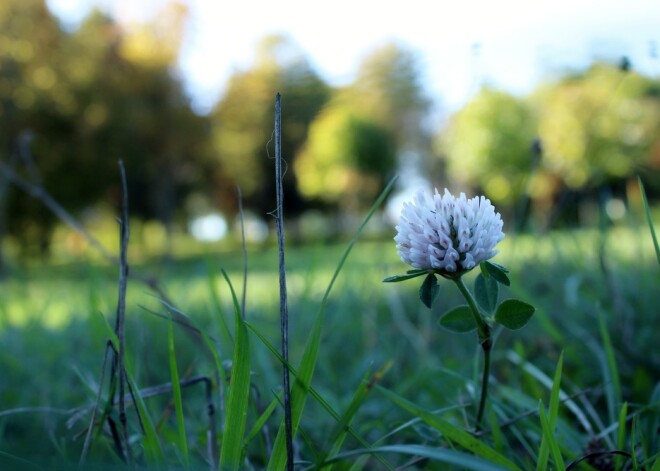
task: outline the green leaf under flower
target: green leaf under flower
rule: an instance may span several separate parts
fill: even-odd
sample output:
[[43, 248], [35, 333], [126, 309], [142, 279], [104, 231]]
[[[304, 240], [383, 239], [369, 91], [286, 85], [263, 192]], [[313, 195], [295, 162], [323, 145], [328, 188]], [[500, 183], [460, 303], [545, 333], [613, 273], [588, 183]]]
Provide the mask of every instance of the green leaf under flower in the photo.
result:
[[[510, 287], [510, 281], [507, 275], [509, 271], [508, 269], [500, 265], [487, 261], [486, 261], [481, 264], [485, 267], [485, 271], [491, 276], [499, 283]], [[483, 267], [482, 270], [483, 273]]]
[[475, 280], [475, 294], [478, 304], [488, 314], [492, 314], [494, 311], [497, 305], [499, 290], [498, 282], [491, 276], [484, 276], [481, 272]]
[[439, 291], [439, 285], [438, 287], [437, 279], [434, 274], [430, 273], [427, 276], [421, 286], [419, 292], [420, 300], [430, 309], [432, 306], [432, 304]]
[[532, 305], [516, 299], [509, 299], [502, 302], [498, 307], [495, 316], [495, 321], [508, 329], [515, 330], [522, 328], [530, 319], [535, 311], [535, 309]]
[[382, 282], [399, 282], [414, 278], [428, 273], [428, 270], [420, 269], [412, 270], [407, 271], [405, 275], [396, 275], [385, 278]]
[[476, 324], [473, 315], [469, 306], [465, 305], [462, 305], [450, 310], [441, 317], [439, 321], [440, 325], [450, 331], [461, 333], [469, 332], [476, 329]]

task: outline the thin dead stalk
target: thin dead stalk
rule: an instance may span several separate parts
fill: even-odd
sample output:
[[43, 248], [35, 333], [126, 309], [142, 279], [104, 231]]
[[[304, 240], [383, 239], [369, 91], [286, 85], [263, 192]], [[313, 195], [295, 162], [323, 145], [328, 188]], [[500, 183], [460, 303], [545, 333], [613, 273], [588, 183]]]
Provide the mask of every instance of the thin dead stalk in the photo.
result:
[[244, 220], [244, 215], [242, 199], [242, 193], [239, 185], [237, 188], [237, 193], [238, 201], [241, 232], [241, 242], [244, 266], [243, 269], [243, 285], [241, 303], [241, 312], [244, 321], [246, 317], [246, 299], [247, 287], [248, 265], [248, 258], [246, 242], [246, 238]]
[[130, 230], [128, 212], [128, 194], [125, 170], [123, 162], [120, 159], [119, 164], [122, 188], [122, 203], [121, 216], [119, 220], [120, 232], [120, 250], [119, 273], [118, 299], [115, 330], [118, 341], [117, 370], [119, 381], [119, 417], [122, 428], [124, 445], [127, 459], [131, 463], [132, 459], [130, 450], [125, 401], [124, 401], [126, 382], [125, 357], [125, 324], [126, 302], [126, 293], [129, 271], [127, 259], [128, 246], [130, 235]]
[[277, 92], [275, 102], [275, 127], [274, 131], [275, 145], [275, 163], [276, 197], [277, 208], [275, 214], [278, 243], [279, 261], [280, 307], [282, 354], [284, 360], [283, 371], [284, 404], [285, 412], [285, 433], [287, 453], [287, 471], [294, 471], [294, 462], [292, 428], [292, 419], [290, 389], [290, 376], [288, 366], [288, 311], [284, 247], [283, 212], [283, 188], [281, 136], [281, 95]]

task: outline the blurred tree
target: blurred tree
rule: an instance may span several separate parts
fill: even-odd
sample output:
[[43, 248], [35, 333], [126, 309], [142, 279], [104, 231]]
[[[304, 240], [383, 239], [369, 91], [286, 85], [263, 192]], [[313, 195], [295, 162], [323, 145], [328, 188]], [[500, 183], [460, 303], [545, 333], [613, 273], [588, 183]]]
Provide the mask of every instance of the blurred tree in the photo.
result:
[[373, 201], [398, 166], [409, 171], [414, 166], [417, 173], [426, 174], [423, 168], [425, 159], [431, 152], [429, 134], [423, 126], [429, 104], [422, 91], [417, 58], [413, 53], [391, 42], [366, 57], [359, 69], [355, 82], [337, 91], [326, 109], [313, 124], [307, 145], [302, 150], [295, 168], [301, 192], [308, 198], [314, 198], [326, 203], [337, 204], [343, 209], [362, 209]]
[[483, 189], [486, 195], [497, 203], [511, 204], [517, 202], [523, 191], [524, 182], [533, 164], [532, 144], [536, 135], [536, 127], [532, 111], [527, 103], [504, 92], [484, 87], [465, 107], [452, 117], [447, 130], [440, 136], [439, 144], [447, 162], [447, 172], [452, 180]]
[[[0, 159], [15, 164], [23, 157], [34, 130], [45, 128], [55, 131], [67, 126], [59, 113], [67, 94], [66, 89], [57, 85], [65, 72], [58, 66], [60, 57], [59, 50], [65, 38], [56, 20], [52, 17], [43, 0], [7, 0], [0, 3], [0, 129]], [[43, 227], [53, 223], [52, 215], [38, 202], [24, 196], [20, 198], [14, 188], [5, 185], [4, 198], [0, 205], [0, 243], [6, 232], [20, 236], [17, 240], [41, 244], [45, 243]]]
[[396, 157], [390, 172], [402, 176], [398, 183], [404, 187], [408, 182], [431, 178], [433, 162], [432, 133], [429, 124], [430, 101], [425, 94], [422, 84], [422, 68], [415, 52], [394, 42], [385, 44], [366, 56], [359, 68], [355, 82], [346, 88], [342, 101], [352, 103], [351, 109], [359, 115], [378, 124], [387, 131], [393, 144]]
[[[154, 45], [159, 38], [149, 38], [149, 34], [162, 38], [164, 28], [141, 28], [137, 39], [109, 18], [97, 11], [93, 12], [73, 34], [65, 35], [45, 8], [42, 0], [10, 0], [12, 24], [26, 22], [40, 33], [29, 30], [21, 34], [2, 28], [1, 41], [27, 41], [32, 52], [24, 67], [8, 79], [3, 65], [0, 75], [14, 91], [9, 97], [9, 105], [21, 113], [0, 115], [3, 126], [16, 130], [7, 142], [17, 144], [19, 133], [29, 130], [34, 137], [31, 147], [44, 186], [61, 204], [73, 211], [93, 206], [102, 200], [116, 204], [119, 196], [117, 160], [124, 159], [128, 173], [132, 215], [156, 218], [168, 225], [186, 193], [194, 186], [203, 184], [208, 154], [208, 120], [194, 114], [175, 74], [174, 65], [178, 31], [171, 27], [165, 48], [146, 47], [135, 51], [138, 39]], [[8, 201], [11, 222], [10, 230], [25, 246], [47, 243], [53, 221], [41, 203], [14, 191]], [[55, 32], [43, 41], [38, 40], [49, 28]], [[34, 99], [25, 103], [28, 92]], [[8, 98], [2, 96], [3, 109]], [[34, 5], [32, 10], [26, 8], [27, 3]]]
[[302, 150], [296, 161], [295, 171], [297, 176], [301, 193], [309, 199], [317, 199], [326, 203], [339, 204], [340, 208], [354, 210], [368, 207], [383, 188], [387, 177], [391, 174], [395, 164], [395, 154], [392, 136], [379, 124], [359, 116], [344, 108], [334, 106], [326, 108], [312, 124], [306, 146]]
[[[293, 166], [295, 157], [306, 138], [309, 125], [329, 97], [329, 89], [312, 68], [300, 49], [290, 40], [281, 36], [273, 36], [263, 39], [259, 46], [254, 67], [233, 75], [225, 93], [212, 113], [214, 149], [220, 165], [216, 175], [218, 196], [228, 212], [235, 212], [236, 183], [240, 186], [248, 206], [263, 214], [274, 210], [273, 144], [269, 143], [273, 132], [274, 118], [274, 99], [277, 92], [282, 93], [282, 150], [289, 169]], [[286, 171], [284, 179], [284, 192], [288, 210], [293, 213], [300, 209], [301, 202], [297, 192], [294, 172]]]
[[658, 84], [636, 73], [599, 62], [583, 73], [566, 78], [539, 91], [535, 97], [539, 111], [539, 131], [544, 147], [544, 168], [559, 178], [569, 188], [595, 187], [605, 182], [619, 180], [633, 175], [649, 164], [652, 147], [660, 142], [660, 102], [658, 98]]
[[394, 144], [399, 152], [407, 146], [418, 145], [417, 140], [426, 138], [424, 131], [424, 120], [429, 107], [429, 100], [425, 97], [421, 83], [420, 68], [417, 56], [411, 51], [395, 43], [388, 43], [367, 56], [360, 66], [355, 82], [344, 90], [343, 102], [351, 102], [353, 109], [360, 114], [377, 122], [393, 136]]

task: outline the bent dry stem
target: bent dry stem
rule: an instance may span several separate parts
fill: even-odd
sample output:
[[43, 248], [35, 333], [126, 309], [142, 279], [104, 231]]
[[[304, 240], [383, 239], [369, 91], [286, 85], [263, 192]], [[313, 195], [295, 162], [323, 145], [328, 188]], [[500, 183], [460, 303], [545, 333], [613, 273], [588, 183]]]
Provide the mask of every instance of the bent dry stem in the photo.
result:
[[490, 356], [492, 345], [491, 329], [481, 315], [476, 302], [472, 294], [468, 289], [461, 276], [453, 280], [468, 303], [477, 327], [478, 339], [484, 353], [484, 364], [482, 378], [480, 398], [476, 422], [476, 428], [479, 432], [487, 398], [488, 390], [490, 363]]

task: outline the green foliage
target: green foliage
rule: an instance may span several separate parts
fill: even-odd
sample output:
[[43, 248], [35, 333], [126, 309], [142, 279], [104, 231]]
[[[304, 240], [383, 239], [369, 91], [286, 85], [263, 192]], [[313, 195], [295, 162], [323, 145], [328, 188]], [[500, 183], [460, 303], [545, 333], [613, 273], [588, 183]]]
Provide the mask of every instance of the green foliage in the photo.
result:
[[578, 188], [632, 175], [639, 166], [649, 161], [651, 148], [657, 143], [657, 137], [660, 126], [660, 105], [653, 91], [657, 85], [636, 73], [622, 70], [605, 64], [596, 64], [584, 73], [564, 79], [539, 91], [536, 98], [540, 110], [538, 126], [544, 149], [543, 166], [546, 171], [558, 177], [569, 187]]
[[223, 275], [230, 288], [233, 303], [236, 334], [227, 407], [227, 413], [225, 418], [224, 431], [220, 459], [220, 467], [224, 470], [237, 470], [243, 468], [243, 460], [244, 450], [242, 446], [246, 427], [251, 372], [249, 339], [246, 326], [241, 314], [241, 310], [232, 285], [227, 274], [223, 270]]
[[393, 392], [383, 388], [378, 388], [380, 392], [384, 394], [391, 401], [422, 419], [427, 424], [440, 432], [446, 439], [459, 445], [465, 449], [479, 456], [510, 470], [517, 471], [521, 470], [514, 463], [465, 431], [457, 427], [451, 423], [419, 407]]
[[423, 92], [419, 59], [414, 52], [395, 43], [387, 43], [367, 56], [360, 65], [355, 82], [346, 88], [338, 98], [340, 102], [352, 104], [352, 109], [362, 116], [379, 124], [393, 139], [394, 146], [398, 152], [411, 147], [418, 151], [428, 151], [424, 148], [427, 137], [420, 123], [424, 118], [430, 103]]
[[436, 276], [430, 272], [426, 277], [419, 290], [419, 297], [425, 306], [431, 309], [433, 302], [437, 296], [439, 292], [439, 288]]
[[395, 275], [385, 278], [382, 282], [399, 282], [407, 280], [418, 277], [423, 275], [428, 274], [428, 270], [418, 269], [408, 270], [405, 275]]
[[460, 333], [473, 331], [477, 328], [472, 311], [468, 305], [462, 305], [448, 311], [440, 319], [440, 325], [451, 331]]
[[640, 177], [638, 177], [638, 183], [642, 197], [642, 199], [646, 220], [650, 231], [654, 246], [656, 256], [659, 266], [660, 264], [660, 246], [658, 242], [653, 223], [651, 216], [650, 209], [645, 189], [642, 181]]
[[184, 465], [187, 469], [189, 466], [189, 451], [184, 418], [183, 403], [178, 368], [176, 361], [176, 357], [173, 327], [173, 322], [171, 318], [168, 323], [168, 345], [170, 370], [174, 404], [177, 422], [177, 426], [179, 435], [177, 445], [182, 456]]
[[[151, 60], [143, 53], [138, 57], [131, 52], [140, 41], [150, 40], [148, 35], [136, 38], [125, 32], [111, 19], [95, 10], [73, 33], [65, 33], [47, 9], [43, 0], [7, 0], [0, 11], [0, 71], [0, 126], [4, 131], [0, 139], [0, 159], [17, 167], [21, 175], [43, 186], [62, 206], [73, 212], [99, 204], [114, 205], [117, 192], [117, 159], [125, 162], [130, 187], [132, 215], [155, 219], [171, 224], [180, 199], [196, 188], [208, 157], [206, 120], [193, 113], [179, 81], [170, 71], [179, 51], [170, 50], [169, 61]], [[7, 203], [8, 230], [24, 248], [47, 247], [54, 217], [39, 200], [26, 197], [20, 190], [11, 188]], [[172, 28], [165, 31], [157, 31], [161, 47], [148, 49], [157, 55], [165, 50], [164, 43], [177, 44], [177, 30]], [[24, 165], [29, 152], [33, 157], [34, 168]]]
[[535, 308], [529, 304], [516, 299], [509, 299], [502, 302], [498, 307], [494, 317], [496, 322], [511, 330], [517, 330], [525, 326], [532, 316], [535, 310]]
[[427, 136], [421, 123], [426, 115], [428, 103], [422, 92], [419, 67], [415, 54], [394, 44], [387, 44], [366, 57], [360, 67], [355, 81], [342, 89], [337, 90], [324, 110], [311, 125], [308, 138], [298, 157], [294, 168], [301, 193], [305, 196], [347, 209], [366, 209], [383, 188], [398, 164], [405, 164], [401, 157], [403, 153], [412, 151], [428, 154]]
[[395, 165], [395, 155], [391, 136], [376, 122], [359, 116], [347, 109], [343, 109], [337, 106], [329, 106], [322, 113], [311, 125], [307, 142], [296, 160], [295, 170], [300, 190], [304, 197], [342, 205], [343, 207], [364, 208], [378, 195]]
[[497, 305], [499, 290], [499, 285], [494, 276], [490, 275], [484, 276], [484, 273], [479, 273], [475, 279], [474, 288], [475, 297], [479, 305], [487, 314], [491, 314], [494, 312]]
[[506, 286], [510, 286], [510, 281], [507, 275], [509, 270], [502, 266], [495, 263], [488, 261], [484, 261], [480, 266], [483, 276], [492, 276], [497, 282]]
[[[357, 230], [341, 256], [322, 298], [317, 315], [307, 339], [296, 378], [292, 388], [292, 434], [297, 432], [307, 398], [313, 376], [318, 360], [320, 345], [321, 330], [330, 293], [347, 259], [363, 230], [376, 211], [382, 204], [397, 180], [393, 179], [382, 192], [378, 199], [374, 202], [362, 223]], [[278, 470], [283, 469], [286, 463], [285, 434], [284, 423], [282, 423], [278, 431], [268, 465], [268, 470]]]
[[[471, 359], [475, 349], [464, 337], [439, 334], [435, 318], [461, 301], [450, 283], [442, 283], [431, 313], [417, 300], [417, 283], [380, 283], [384, 273], [391, 273], [400, 264], [390, 242], [358, 242], [327, 295], [314, 375], [310, 382], [298, 429], [300, 457], [312, 464], [322, 456], [337, 469], [347, 469], [362, 455], [363, 469], [400, 467], [418, 456], [427, 458], [426, 467], [448, 469], [507, 469], [484, 455], [489, 449], [521, 469], [536, 469], [543, 435], [538, 399], [551, 406], [545, 410], [552, 435], [566, 464], [586, 456], [593, 436], [601, 439], [600, 450], [620, 449], [637, 455], [632, 459], [621, 456], [625, 467], [634, 461], [651, 470], [657, 451], [657, 410], [660, 391], [654, 382], [655, 338], [650, 330], [656, 310], [652, 292], [657, 268], [648, 231], [643, 227], [634, 232], [617, 232], [607, 247], [621, 301], [635, 308], [624, 329], [612, 313], [609, 290], [600, 282], [593, 232], [555, 233], [546, 238], [517, 237], [503, 241], [501, 258], [511, 269], [511, 288], [499, 287], [503, 295], [532, 300], [559, 335], [552, 336], [536, 316], [521, 335], [498, 335], [488, 412], [476, 437], [467, 425], [473, 423], [474, 408], [466, 392], [475, 389]], [[46, 458], [62, 463], [77, 462], [80, 443], [75, 436], [88, 425], [88, 413], [67, 428], [71, 408], [94, 403], [103, 348], [112, 330], [97, 312], [113, 312], [116, 270], [80, 264], [63, 267], [39, 266], [0, 284], [0, 310], [3, 380], [0, 384], [0, 465], [12, 469], [24, 459], [38, 465]], [[269, 456], [265, 437], [272, 443], [282, 418], [279, 389], [281, 358], [262, 341], [276, 341], [277, 251], [268, 249], [250, 256], [251, 289], [247, 304], [250, 369], [246, 427], [239, 445], [247, 466], [265, 469]], [[234, 350], [215, 311], [232, 312], [234, 301], [226, 282], [208, 279], [208, 255], [157, 266], [172, 296], [216, 348], [232, 355]], [[291, 249], [287, 261], [291, 282], [291, 357], [297, 365], [315, 321], [313, 316], [346, 249], [343, 244]], [[145, 295], [143, 287], [129, 285], [127, 321], [127, 355], [134, 389], [171, 382], [169, 341], [165, 321], [135, 307], [135, 303], [164, 304]], [[173, 467], [181, 465], [181, 456], [171, 444], [179, 437], [176, 417], [158, 420], [169, 410], [170, 390], [162, 396], [144, 397], [139, 407], [151, 422], [152, 442], [142, 434], [130, 408], [134, 448], [155, 451], [147, 463], [163, 462]], [[185, 388], [181, 395], [192, 469], [205, 469], [209, 442], [205, 400]], [[592, 304], [597, 298], [607, 313], [601, 321], [621, 334], [609, 338], [616, 359], [622, 400], [630, 404], [623, 419], [620, 402], [612, 423], [603, 389], [613, 382], [601, 367], [608, 359]], [[200, 346], [182, 335], [180, 324], [173, 323], [180, 376], [214, 371], [217, 359], [204, 357]], [[87, 459], [90, 466], [115, 460], [111, 437], [100, 430]], [[396, 401], [368, 388], [364, 371], [382, 371], [390, 361], [392, 366], [377, 382], [397, 396]], [[224, 252], [218, 256], [232, 278], [242, 275], [241, 254]], [[230, 411], [215, 393], [218, 426]], [[583, 280], [575, 300], [570, 293], [578, 276]], [[547, 443], [546, 470], [556, 461]], [[640, 238], [648, 242], [634, 250], [625, 250]], [[560, 350], [564, 350], [561, 379], [557, 375]], [[46, 410], [10, 411], [20, 407], [50, 407]], [[621, 421], [628, 426], [621, 446]], [[21, 328], [31, 314], [40, 318]], [[483, 445], [472, 452], [473, 440]], [[631, 333], [636, 347], [629, 349]], [[303, 371], [293, 368], [294, 378]]]
[[480, 188], [494, 201], [522, 211], [525, 198], [530, 198], [538, 210], [562, 204], [557, 201], [559, 195], [592, 191], [603, 186], [616, 186], [640, 172], [653, 176], [657, 174], [656, 152], [660, 127], [660, 105], [657, 81], [604, 63], [596, 63], [586, 71], [561, 78], [540, 87], [528, 97], [517, 97], [485, 86], [471, 101], [452, 117], [449, 126], [440, 132], [437, 139], [439, 153], [443, 154], [451, 180]]
[[506, 93], [489, 88], [484, 88], [466, 106], [453, 117], [448, 129], [442, 137], [441, 147], [446, 156], [447, 171], [452, 180], [477, 186], [483, 188], [486, 194], [496, 203], [510, 203], [518, 201], [523, 191], [523, 183], [532, 167], [531, 143], [536, 136], [532, 111], [524, 101]]
[[[213, 130], [213, 147], [218, 159], [219, 168], [215, 172], [219, 199], [231, 212], [235, 212], [235, 185], [239, 185], [247, 203], [264, 213], [272, 210], [272, 196], [275, 192], [272, 174], [273, 163], [266, 154], [273, 128], [274, 97], [277, 91], [282, 94], [282, 148], [290, 169], [295, 167], [295, 157], [305, 141], [309, 125], [329, 98], [329, 88], [313, 69], [299, 48], [290, 39], [279, 36], [272, 36], [264, 39], [260, 45], [255, 63], [252, 67], [231, 77], [226, 91], [211, 114]], [[284, 178], [285, 201], [295, 201], [297, 193], [294, 171], [287, 171]]]

